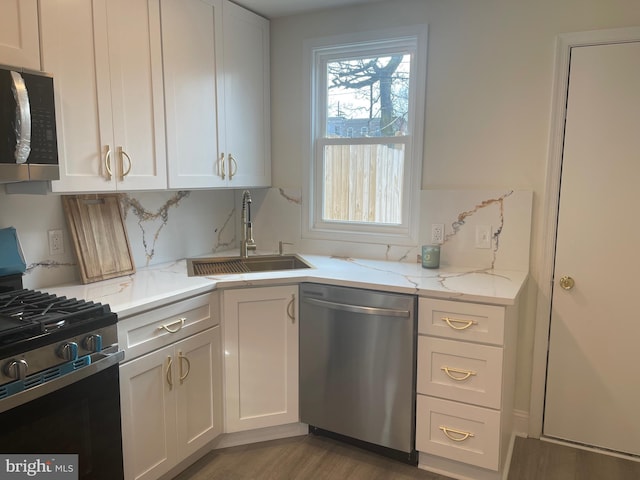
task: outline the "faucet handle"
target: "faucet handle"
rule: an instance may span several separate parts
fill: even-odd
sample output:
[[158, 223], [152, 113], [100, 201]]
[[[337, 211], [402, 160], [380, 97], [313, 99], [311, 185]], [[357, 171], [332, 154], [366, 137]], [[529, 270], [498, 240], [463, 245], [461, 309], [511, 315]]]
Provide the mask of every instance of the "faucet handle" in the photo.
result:
[[294, 243], [279, 241], [279, 247], [278, 252], [279, 250], [279, 255], [283, 255], [284, 251], [283, 245], [294, 245]]

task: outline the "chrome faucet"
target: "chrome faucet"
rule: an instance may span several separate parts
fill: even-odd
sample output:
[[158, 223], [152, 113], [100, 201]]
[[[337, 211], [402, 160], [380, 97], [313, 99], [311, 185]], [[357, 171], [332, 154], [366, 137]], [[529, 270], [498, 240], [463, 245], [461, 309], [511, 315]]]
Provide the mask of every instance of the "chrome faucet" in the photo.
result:
[[252, 231], [251, 208], [252, 199], [249, 191], [245, 190], [243, 193], [241, 219], [242, 227], [242, 232], [240, 250], [240, 256], [247, 259], [249, 250], [255, 251], [257, 247], [253, 237]]

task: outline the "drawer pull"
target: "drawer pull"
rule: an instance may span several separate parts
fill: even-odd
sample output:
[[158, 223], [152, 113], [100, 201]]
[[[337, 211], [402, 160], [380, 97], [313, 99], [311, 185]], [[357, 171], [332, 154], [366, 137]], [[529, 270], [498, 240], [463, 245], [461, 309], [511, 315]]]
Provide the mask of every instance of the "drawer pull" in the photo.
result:
[[[474, 437], [474, 433], [462, 431], [443, 426], [439, 426], [440, 430], [442, 430], [445, 435], [451, 440], [457, 442], [462, 442], [470, 437]], [[459, 435], [459, 437], [456, 436]]]
[[[441, 320], [447, 323], [452, 329], [459, 330], [463, 330], [468, 328], [473, 325], [476, 325], [478, 322], [474, 320], [464, 320], [456, 319], [448, 317], [441, 317]], [[463, 324], [460, 326], [454, 325], [454, 323], [459, 324]]]
[[[447, 376], [456, 381], [462, 381], [467, 380], [471, 376], [475, 376], [477, 372], [473, 371], [464, 370], [453, 367], [444, 366], [440, 368], [445, 372]], [[456, 376], [456, 374], [463, 375], [461, 376]]]
[[[156, 329], [160, 330], [164, 330], [163, 329], [170, 333], [176, 333], [181, 330], [184, 325], [186, 318], [183, 317], [167, 325], [161, 325]], [[177, 328], [171, 328], [175, 326], [176, 326], [177, 324]]]

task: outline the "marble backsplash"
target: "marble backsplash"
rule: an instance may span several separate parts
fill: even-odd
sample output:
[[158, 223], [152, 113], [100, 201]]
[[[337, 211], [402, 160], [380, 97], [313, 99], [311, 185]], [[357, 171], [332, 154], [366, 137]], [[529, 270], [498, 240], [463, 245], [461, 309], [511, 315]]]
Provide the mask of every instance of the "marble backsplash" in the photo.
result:
[[[431, 224], [445, 224], [445, 240], [441, 248], [441, 265], [463, 266], [478, 269], [528, 270], [531, 223], [532, 193], [528, 191], [499, 190], [485, 191], [463, 190], [422, 190], [419, 238], [415, 246], [386, 245], [320, 240], [303, 238], [301, 225], [304, 203], [299, 189], [269, 188], [251, 190], [254, 237], [260, 252], [277, 252], [279, 241], [286, 242], [285, 251], [409, 262], [416, 262], [422, 244], [430, 243]], [[121, 199], [133, 257], [137, 268], [202, 254], [239, 248], [241, 190], [213, 190], [208, 191], [150, 192], [123, 193]], [[24, 252], [27, 268], [24, 283], [27, 288], [41, 288], [79, 281], [77, 266], [59, 195], [11, 195], [0, 192], [0, 227], [13, 226], [17, 229]], [[48, 248], [48, 230], [62, 229], [64, 237], [64, 254], [50, 255]], [[479, 249], [474, 246], [477, 225], [491, 227], [490, 248]]]
[[[297, 251], [327, 255], [346, 256], [407, 262], [416, 262], [422, 245], [430, 243], [432, 224], [444, 224], [445, 231], [444, 242], [441, 246], [441, 265], [470, 267], [480, 269], [502, 269], [528, 271], [533, 197], [531, 191], [511, 190], [423, 190], [421, 194], [419, 239], [414, 246], [370, 244], [309, 239], [302, 236], [301, 222], [303, 203], [301, 192], [295, 189], [271, 188], [271, 189], [252, 191], [254, 219], [254, 238], [260, 250], [277, 251], [279, 240], [295, 244], [287, 247], [291, 252]], [[491, 227], [490, 248], [476, 248], [476, 226]]]
[[[230, 190], [216, 190], [212, 191], [123, 193], [121, 199], [132, 254], [137, 268], [195, 255], [232, 248], [237, 244], [236, 236], [234, 192]], [[76, 260], [63, 211], [60, 194], [34, 195], [8, 194], [0, 192], [0, 227], [13, 226], [17, 229], [27, 265], [27, 271], [22, 279], [27, 288], [40, 288], [80, 281]], [[64, 253], [50, 256], [48, 246], [48, 230], [62, 229], [64, 240]]]

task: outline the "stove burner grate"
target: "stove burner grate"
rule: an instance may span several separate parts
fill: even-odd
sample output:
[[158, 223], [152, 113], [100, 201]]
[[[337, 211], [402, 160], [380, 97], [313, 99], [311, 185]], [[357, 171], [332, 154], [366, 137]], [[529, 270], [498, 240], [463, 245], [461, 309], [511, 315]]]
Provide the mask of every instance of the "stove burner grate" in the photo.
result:
[[24, 289], [16, 291], [0, 294], [0, 344], [8, 336], [17, 334], [24, 337], [29, 335], [33, 336], [62, 328], [70, 324], [77, 323], [102, 313], [108, 313], [108, 307], [92, 302], [82, 300], [66, 298], [31, 290]]

